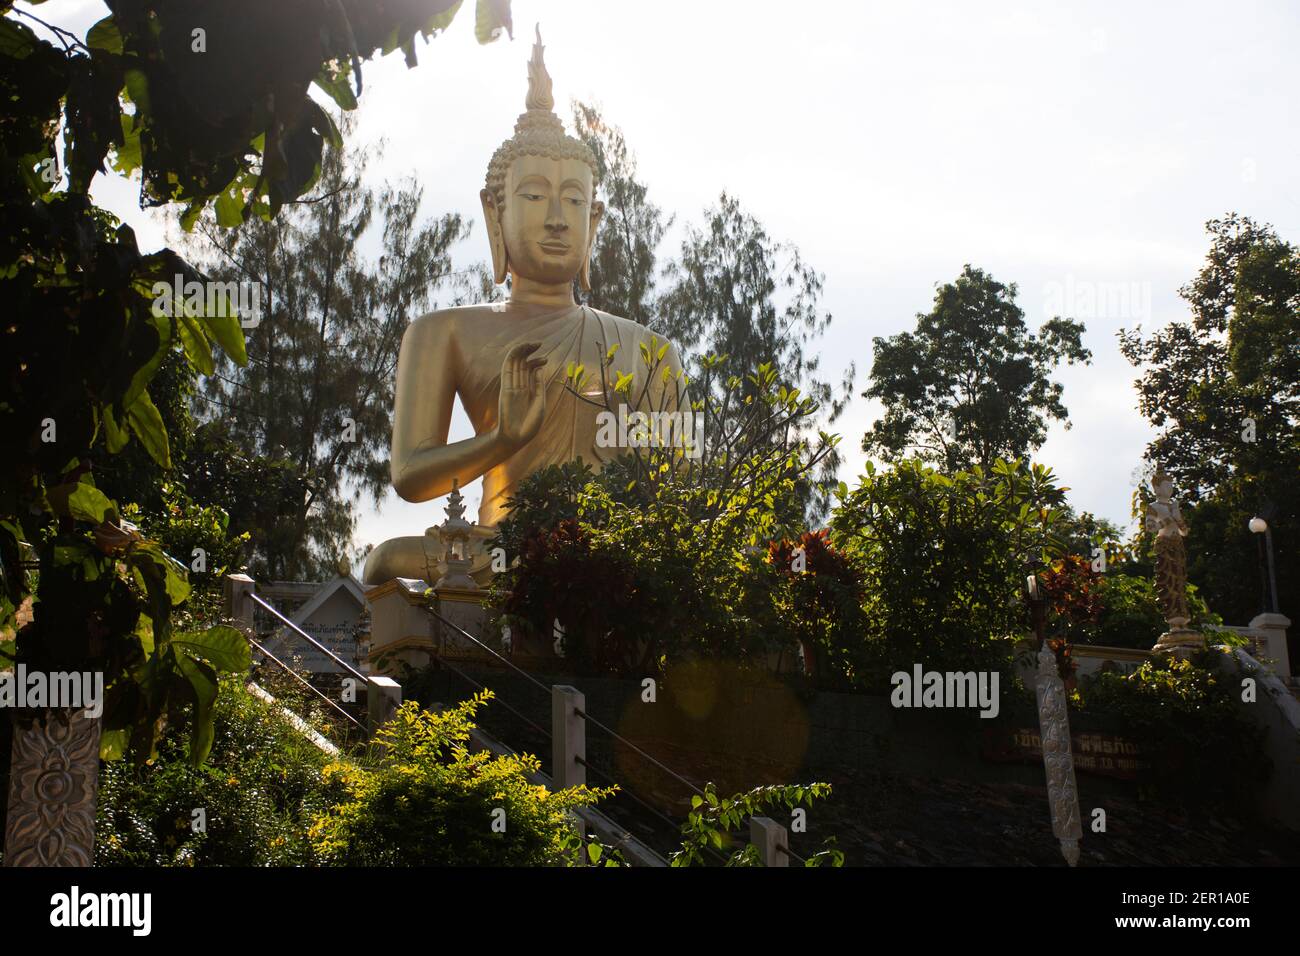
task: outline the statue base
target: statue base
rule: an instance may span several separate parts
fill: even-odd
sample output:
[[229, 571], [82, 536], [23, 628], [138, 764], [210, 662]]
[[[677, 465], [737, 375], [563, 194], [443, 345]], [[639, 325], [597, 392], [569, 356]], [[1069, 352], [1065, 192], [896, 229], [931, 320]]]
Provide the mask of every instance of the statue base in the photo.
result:
[[1185, 628], [1179, 627], [1163, 633], [1151, 650], [1156, 654], [1167, 654], [1185, 660], [1206, 647], [1206, 638], [1204, 634]]
[[[444, 560], [445, 548], [437, 535], [424, 535], [394, 538], [382, 543], [367, 556], [362, 581], [366, 586], [377, 586], [396, 578], [420, 579], [432, 582], [439, 581], [447, 574], [448, 568]], [[485, 587], [493, 580], [492, 555], [486, 544], [496, 536], [496, 528], [474, 525], [469, 534], [469, 568], [467, 574], [480, 587]]]

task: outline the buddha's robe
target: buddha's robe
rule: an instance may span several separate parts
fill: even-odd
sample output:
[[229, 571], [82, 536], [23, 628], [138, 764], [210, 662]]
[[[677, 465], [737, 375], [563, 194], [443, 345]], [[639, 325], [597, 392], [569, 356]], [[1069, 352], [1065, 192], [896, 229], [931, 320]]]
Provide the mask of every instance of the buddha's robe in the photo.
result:
[[[447, 444], [453, 396], [458, 396], [477, 435], [489, 432], [497, 425], [502, 363], [513, 346], [527, 341], [541, 344], [531, 356], [548, 362], [540, 371], [546, 388], [545, 417], [537, 435], [514, 454], [485, 470], [478, 523], [485, 534], [499, 522], [523, 478], [545, 467], [581, 459], [597, 470], [629, 449], [598, 445], [599, 414], [607, 408], [601, 397], [601, 367], [610, 348], [619, 346], [605, 378], [611, 410], [677, 411], [680, 358], [671, 344], [652, 372], [642, 358], [642, 345], [651, 353], [652, 364], [665, 343], [638, 323], [579, 305], [538, 313], [497, 304], [444, 309], [415, 320], [404, 339], [398, 367], [394, 425], [394, 475], [405, 466], [397, 457], [399, 445], [415, 449]], [[430, 542], [421, 536], [388, 540], [372, 553], [364, 575], [370, 584], [396, 577], [426, 577], [429, 572]], [[569, 366], [583, 365], [591, 400], [585, 402], [566, 387]], [[632, 387], [625, 395], [612, 392], [617, 372], [633, 375]], [[462, 487], [479, 475], [459, 474]], [[669, 369], [670, 381], [664, 383], [663, 370]]]

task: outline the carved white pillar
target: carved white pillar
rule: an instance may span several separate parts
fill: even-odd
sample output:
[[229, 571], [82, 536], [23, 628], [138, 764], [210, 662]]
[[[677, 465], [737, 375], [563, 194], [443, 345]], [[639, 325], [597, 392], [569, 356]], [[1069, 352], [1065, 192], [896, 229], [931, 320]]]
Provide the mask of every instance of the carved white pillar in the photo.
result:
[[4, 866], [92, 866], [94, 857], [94, 831], [99, 774], [100, 717], [88, 718], [83, 708], [43, 711], [34, 720], [14, 720]]
[[1036, 687], [1042, 747], [1053, 833], [1060, 842], [1062, 853], [1070, 866], [1076, 866], [1079, 858], [1079, 842], [1082, 834], [1078, 794], [1074, 770], [1065, 692], [1055, 655], [1045, 641], [1039, 653]]

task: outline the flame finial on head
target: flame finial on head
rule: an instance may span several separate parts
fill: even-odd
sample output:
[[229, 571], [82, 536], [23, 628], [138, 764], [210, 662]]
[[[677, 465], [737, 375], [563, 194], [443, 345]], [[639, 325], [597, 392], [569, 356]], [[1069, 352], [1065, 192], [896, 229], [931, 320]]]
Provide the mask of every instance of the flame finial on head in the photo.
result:
[[544, 49], [540, 34], [540, 24], [536, 28], [536, 39], [528, 66], [529, 85], [526, 100], [526, 109], [530, 111], [539, 110], [549, 112], [554, 108], [551, 79], [546, 70], [543, 57]]
[[554, 102], [551, 79], [544, 64], [539, 25], [528, 68], [529, 85], [526, 100], [526, 111], [518, 117], [513, 135], [498, 148], [491, 159], [486, 178], [486, 187], [494, 196], [499, 206], [503, 203], [506, 172], [514, 159], [524, 155], [540, 156], [555, 159], [578, 159], [592, 168], [593, 180], [599, 175], [594, 154], [586, 144], [566, 134], [561, 120], [553, 112]]

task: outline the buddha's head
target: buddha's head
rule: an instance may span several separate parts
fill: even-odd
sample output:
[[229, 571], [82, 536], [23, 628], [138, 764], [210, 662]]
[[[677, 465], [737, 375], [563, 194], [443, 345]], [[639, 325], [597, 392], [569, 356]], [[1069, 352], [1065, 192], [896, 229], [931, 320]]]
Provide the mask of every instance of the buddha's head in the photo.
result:
[[595, 200], [596, 159], [589, 147], [565, 133], [562, 122], [554, 113], [550, 79], [543, 62], [543, 50], [539, 31], [529, 66], [529, 85], [525, 111], [517, 121], [514, 135], [499, 147], [491, 159], [481, 200], [490, 241], [495, 282], [504, 282], [507, 273], [550, 284], [571, 281], [576, 275], [583, 290], [589, 290], [589, 259], [595, 233], [605, 207]]

